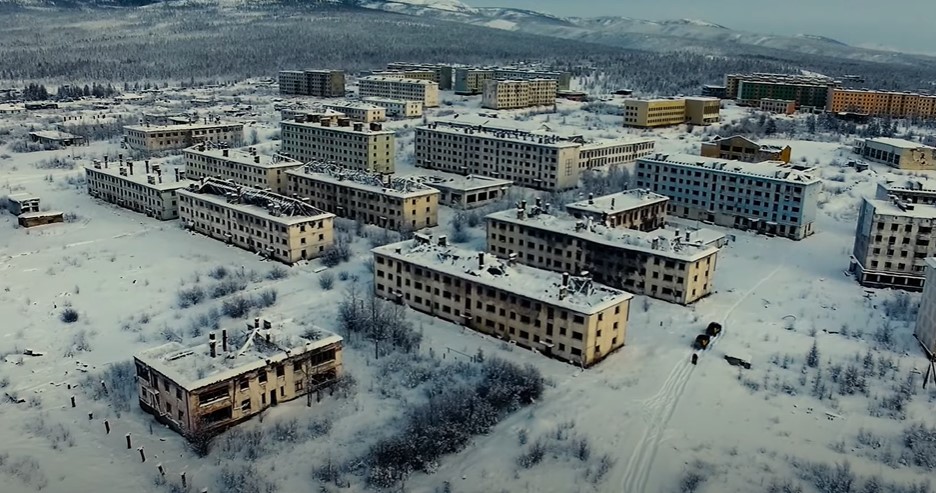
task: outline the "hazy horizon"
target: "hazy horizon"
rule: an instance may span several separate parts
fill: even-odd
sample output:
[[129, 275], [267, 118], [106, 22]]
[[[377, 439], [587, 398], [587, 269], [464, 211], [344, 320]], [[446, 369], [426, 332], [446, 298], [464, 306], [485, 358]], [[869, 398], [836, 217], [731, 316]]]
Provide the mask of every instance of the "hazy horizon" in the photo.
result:
[[[590, 0], [586, 3], [570, 2], [563, 0], [460, 0], [468, 5], [480, 7], [498, 6], [528, 9], [561, 16], [621, 16], [652, 20], [662, 20], [686, 18], [705, 20], [737, 30], [780, 35], [809, 34], [826, 36], [852, 45], [920, 53], [931, 53], [936, 42], [936, 33], [929, 28], [928, 20], [936, 16], [936, 2], [913, 0], [898, 0], [886, 3], [875, 0], [823, 0], [820, 8], [814, 0], [789, 0], [783, 3], [783, 10], [763, 2], [762, 8], [749, 0], [708, 0], [704, 3], [693, 0], [632, 0], [628, 2], [617, 0]], [[893, 17], [895, 9], [904, 12], [911, 8], [918, 14]], [[835, 24], [829, 23], [831, 11], [840, 13]], [[814, 16], [803, 15], [809, 12], [815, 12]]]

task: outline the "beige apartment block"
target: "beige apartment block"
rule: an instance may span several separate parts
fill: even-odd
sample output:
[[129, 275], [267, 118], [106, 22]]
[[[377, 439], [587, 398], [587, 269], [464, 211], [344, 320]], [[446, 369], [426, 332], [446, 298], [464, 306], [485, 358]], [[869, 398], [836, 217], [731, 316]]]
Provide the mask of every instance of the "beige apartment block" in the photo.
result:
[[556, 79], [533, 79], [529, 80], [489, 80], [485, 82], [481, 107], [492, 109], [513, 109], [540, 106], [550, 106], [556, 104], [557, 83]]
[[454, 89], [456, 94], [465, 95], [481, 94], [487, 80], [520, 80], [543, 79], [552, 79], [557, 81], [557, 90], [569, 90], [571, 82], [571, 73], [512, 67], [457, 67], [454, 73]]
[[359, 98], [375, 97], [421, 101], [426, 108], [438, 107], [440, 103], [438, 84], [429, 80], [407, 79], [400, 79], [391, 77], [369, 76], [358, 79]]
[[566, 211], [579, 219], [590, 218], [593, 223], [603, 224], [609, 227], [650, 232], [664, 227], [666, 223], [667, 204], [669, 199], [665, 196], [654, 193], [647, 190], [633, 189], [594, 198], [590, 195], [588, 199], [566, 205]]
[[396, 62], [388, 64], [388, 71], [400, 72], [413, 71], [431, 71], [436, 75], [432, 80], [438, 83], [440, 90], [451, 90], [453, 81], [453, 66], [444, 64], [430, 64], [410, 63]]
[[477, 175], [469, 175], [456, 177], [430, 176], [425, 177], [425, 183], [440, 191], [440, 204], [459, 209], [471, 209], [481, 207], [500, 200], [504, 198], [513, 184], [510, 180], [506, 180]]
[[369, 75], [373, 76], [398, 79], [423, 80], [438, 83], [438, 74], [433, 70], [401, 70], [397, 71], [391, 70], [385, 71], [375, 72]]
[[683, 231], [658, 229], [651, 233], [610, 227], [606, 224], [592, 221], [590, 217], [580, 219], [561, 213], [551, 214], [538, 204], [528, 211], [525, 203], [516, 209], [487, 215], [487, 250], [501, 257], [534, 267], [558, 272], [589, 273], [598, 282], [636, 294], [640, 294], [682, 305], [690, 304], [712, 293], [719, 246], [724, 244], [726, 235], [710, 230]]
[[828, 102], [825, 109], [836, 113], [845, 112], [858, 113], [881, 117], [931, 119], [936, 117], [936, 95], [931, 95], [906, 92], [869, 90], [865, 89], [849, 89], [838, 87], [829, 88]]
[[156, 164], [127, 162], [113, 163], [102, 162], [95, 160], [92, 167], [85, 167], [88, 192], [91, 196], [160, 220], [171, 220], [179, 217], [177, 191], [188, 187], [195, 182], [185, 178], [186, 174], [178, 168], [168, 168], [164, 171], [162, 166]]
[[640, 158], [637, 162], [635, 188], [645, 189], [669, 197], [669, 214], [698, 221], [800, 240], [814, 234], [818, 197], [822, 184], [822, 180], [811, 174], [812, 168], [771, 161], [751, 163], [680, 154], [676, 155], [659, 154], [653, 157]]
[[287, 173], [290, 194], [310, 199], [311, 205], [343, 217], [399, 231], [419, 229], [438, 225], [439, 191], [412, 179], [394, 177], [343, 167], [337, 164], [324, 162], [313, 162]]
[[298, 71], [288, 70], [279, 72], [279, 81], [280, 95], [300, 95], [322, 97], [345, 97], [345, 72], [334, 70], [310, 70]]
[[855, 152], [868, 160], [885, 164], [894, 168], [909, 170], [936, 170], [936, 148], [908, 140], [893, 138], [872, 138], [858, 141]]
[[306, 122], [317, 123], [323, 120], [336, 121], [337, 118], [348, 117], [344, 113], [320, 106], [315, 106], [311, 107], [294, 107], [284, 108], [280, 110], [281, 120], [290, 120]]
[[390, 173], [394, 172], [395, 140], [393, 131], [383, 129], [382, 125], [378, 123], [365, 124], [360, 122], [352, 122], [348, 119], [323, 119], [316, 123], [301, 121], [281, 121], [281, 153], [303, 162], [318, 161], [334, 161], [353, 168], [382, 173]]
[[220, 148], [206, 144], [200, 144], [183, 151], [187, 178], [198, 180], [209, 177], [232, 181], [241, 185], [263, 189], [267, 188], [276, 193], [283, 195], [287, 194], [288, 189], [285, 171], [303, 165], [298, 161], [278, 154], [268, 155], [260, 155], [254, 147], [234, 149]]
[[936, 258], [926, 258], [925, 281], [916, 323], [915, 334], [920, 343], [929, 351], [930, 355], [936, 354]]
[[258, 189], [239, 185], [233, 182], [207, 178], [187, 189], [178, 189], [180, 218], [185, 228], [259, 254], [264, 257], [289, 264], [321, 256], [334, 242], [333, 227], [334, 215], [313, 207], [307, 202]]
[[763, 144], [759, 144], [742, 136], [735, 136], [724, 138], [716, 136], [709, 142], [702, 142], [700, 155], [707, 157], [748, 162], [779, 161], [789, 163], [791, 159], [791, 149], [789, 145], [783, 147]]
[[588, 277], [554, 273], [499, 260], [483, 253], [464, 250], [447, 245], [444, 236], [436, 240], [418, 233], [416, 239], [374, 248], [374, 283], [377, 296], [408, 305], [412, 308], [534, 351], [586, 367], [597, 363], [624, 345], [632, 294], [595, 283]]
[[793, 115], [796, 111], [796, 100], [775, 99], [765, 98], [760, 100], [759, 104], [759, 108], [761, 111], [778, 114]]
[[342, 102], [329, 103], [325, 104], [324, 107], [341, 113], [354, 121], [366, 123], [379, 122], [386, 121], [387, 115], [387, 110], [383, 107], [370, 103], [359, 101], [340, 101]]
[[936, 188], [931, 188], [932, 184], [927, 182], [916, 180], [908, 180], [901, 182], [897, 182], [879, 183], [876, 188], [875, 198], [879, 200], [888, 200], [893, 196], [906, 203], [915, 204], [936, 205]]
[[850, 270], [861, 284], [870, 287], [889, 287], [917, 291], [923, 289], [925, 278], [926, 258], [936, 256], [936, 240], [933, 236], [933, 228], [936, 223], [936, 206], [906, 203], [895, 197], [884, 200], [864, 198], [860, 209]]
[[218, 120], [214, 122], [169, 125], [163, 126], [141, 125], [124, 126], [124, 138], [127, 145], [133, 149], [151, 152], [183, 149], [201, 142], [210, 142], [216, 144], [225, 143], [232, 147], [240, 147], [243, 143], [243, 125], [238, 123], [222, 123]]
[[387, 117], [408, 118], [417, 118], [423, 116], [423, 103], [420, 101], [412, 101], [397, 99], [393, 99], [374, 97], [365, 97], [363, 101], [379, 106], [385, 109]]
[[531, 127], [525, 129], [520, 122], [506, 121], [501, 124], [495, 120], [481, 119], [465, 116], [457, 119], [436, 121], [416, 129], [415, 144], [416, 166], [464, 175], [479, 175], [508, 180], [522, 186], [544, 190], [565, 190], [577, 187], [581, 175], [585, 170], [603, 168], [632, 162], [639, 157], [653, 154], [653, 139], [594, 141], [590, 142], [580, 135], [561, 135]]
[[140, 407], [173, 430], [193, 441], [216, 434], [272, 407], [305, 395], [318, 394], [336, 381], [342, 369], [342, 337], [320, 330], [322, 336], [314, 341], [286, 332], [280, 324], [274, 328], [272, 322], [256, 319], [244, 329], [208, 333], [207, 342], [193, 345], [172, 342], [143, 351], [134, 356]]
[[686, 98], [642, 99], [626, 99], [623, 103], [625, 116], [624, 121], [624, 126], [650, 128], [670, 126], [688, 123], [695, 125], [708, 125], [720, 121], [720, 102], [719, 98], [699, 97]]

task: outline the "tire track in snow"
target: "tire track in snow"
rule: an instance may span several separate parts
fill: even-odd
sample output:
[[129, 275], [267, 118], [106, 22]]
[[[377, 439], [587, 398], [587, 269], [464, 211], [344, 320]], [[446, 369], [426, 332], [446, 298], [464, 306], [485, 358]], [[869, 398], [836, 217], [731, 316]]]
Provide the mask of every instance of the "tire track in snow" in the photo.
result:
[[[679, 400], [688, 384], [689, 378], [696, 367], [689, 360], [684, 358], [677, 363], [658, 392], [643, 402], [650, 415], [650, 423], [640, 440], [636, 445], [629, 461], [620, 487], [624, 493], [641, 493], [645, 491], [662, 437], [675, 411]], [[727, 321], [734, 311], [765, 283], [781, 270], [783, 261], [777, 267], [746, 292], [725, 312], [722, 318], [723, 331], [720, 337], [716, 338], [706, 351], [710, 350], [726, 333]]]

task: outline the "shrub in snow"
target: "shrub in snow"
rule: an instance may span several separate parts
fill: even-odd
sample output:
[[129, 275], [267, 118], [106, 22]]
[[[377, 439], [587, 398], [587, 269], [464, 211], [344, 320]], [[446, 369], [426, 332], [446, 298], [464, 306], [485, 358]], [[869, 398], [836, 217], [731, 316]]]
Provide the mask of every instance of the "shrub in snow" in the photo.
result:
[[91, 398], [95, 400], [107, 400], [112, 408], [118, 411], [117, 416], [120, 417], [120, 411], [128, 411], [131, 404], [135, 403], [137, 398], [136, 368], [132, 359], [113, 363], [100, 372], [87, 375], [79, 387]]
[[208, 276], [216, 280], [222, 280], [228, 276], [228, 271], [226, 267], [221, 265], [215, 267], [208, 272]]
[[221, 312], [224, 315], [231, 318], [243, 318], [249, 315], [250, 311], [253, 307], [252, 300], [249, 299], [242, 296], [235, 296], [223, 302]]
[[60, 320], [64, 323], [69, 323], [69, 324], [77, 322], [79, 319], [79, 313], [74, 309], [70, 307], [66, 307], [60, 314]]
[[265, 289], [256, 296], [253, 301], [253, 305], [259, 308], [267, 308], [274, 305], [276, 303], [278, 296], [277, 290], [273, 289]]
[[922, 423], [917, 423], [905, 428], [903, 435], [903, 443], [909, 449], [912, 462], [913, 465], [920, 467], [927, 471], [931, 471], [936, 470], [936, 427], [929, 427]]
[[335, 277], [333, 273], [329, 272], [323, 272], [319, 278], [319, 286], [324, 290], [330, 290], [334, 287]]
[[184, 289], [186, 288], [180, 289], [177, 293], [177, 305], [181, 308], [187, 308], [201, 303], [205, 298], [205, 292], [200, 286], [193, 286], [192, 288]]
[[266, 277], [269, 280], [278, 280], [286, 278], [289, 276], [289, 271], [284, 267], [277, 265], [272, 268], [267, 272]]
[[699, 490], [710, 474], [710, 466], [700, 461], [695, 461], [683, 473], [680, 479], [680, 484], [679, 488], [680, 493], [693, 493]]
[[221, 280], [210, 287], [208, 291], [210, 298], [215, 299], [230, 295], [243, 290], [247, 288], [247, 282], [237, 276], [238, 278], [232, 276]]

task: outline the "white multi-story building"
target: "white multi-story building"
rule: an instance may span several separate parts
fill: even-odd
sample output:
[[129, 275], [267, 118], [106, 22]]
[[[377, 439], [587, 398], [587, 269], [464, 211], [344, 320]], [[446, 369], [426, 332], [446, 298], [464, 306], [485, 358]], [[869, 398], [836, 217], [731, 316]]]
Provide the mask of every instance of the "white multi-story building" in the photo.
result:
[[324, 107], [341, 113], [352, 120], [365, 123], [382, 122], [386, 120], [387, 114], [386, 108], [371, 103], [359, 101], [341, 101], [333, 103], [325, 103]]
[[654, 143], [653, 139], [625, 139], [590, 142], [580, 135], [563, 135], [532, 128], [522, 128], [520, 123], [512, 121], [501, 124], [495, 120], [477, 119], [465, 116], [457, 119], [436, 121], [416, 129], [415, 144], [416, 166], [464, 175], [475, 174], [513, 181], [516, 185], [545, 190], [565, 190], [577, 187], [581, 174], [588, 169], [606, 169], [610, 166], [624, 164], [653, 153]]
[[936, 189], [932, 183], [918, 180], [909, 180], [899, 183], [891, 182], [878, 184], [876, 190], [875, 198], [881, 200], [888, 200], [893, 196], [907, 203], [920, 204], [936, 205]]
[[179, 216], [185, 228], [259, 254], [265, 257], [289, 264], [321, 256], [334, 243], [333, 224], [334, 215], [311, 206], [308, 202], [218, 179], [206, 178], [186, 189], [179, 189]]
[[669, 213], [673, 215], [734, 228], [747, 229], [797, 240], [812, 235], [815, 231], [818, 195], [821, 189], [821, 180], [808, 172], [812, 170], [781, 162], [750, 163], [683, 154], [677, 155], [659, 155], [637, 159], [635, 187], [648, 190], [669, 197]]
[[396, 62], [388, 64], [388, 71], [400, 72], [415, 71], [430, 71], [434, 73], [433, 81], [438, 82], [440, 90], [451, 90], [453, 81], [453, 66], [444, 64], [433, 64], [411, 63]]
[[206, 144], [199, 144], [183, 151], [187, 178], [198, 180], [209, 177], [232, 181], [242, 185], [258, 188], [268, 188], [276, 193], [287, 194], [287, 183], [285, 171], [301, 166], [301, 162], [278, 154], [262, 155], [253, 147], [233, 149], [220, 148]]
[[363, 101], [385, 108], [387, 116], [391, 117], [406, 118], [417, 118], [423, 116], [423, 103], [420, 101], [413, 101], [398, 99], [393, 99], [374, 97], [364, 97]]
[[439, 191], [415, 180], [384, 175], [344, 167], [337, 164], [324, 162], [314, 162], [287, 172], [290, 195], [308, 198], [313, 206], [345, 218], [356, 220], [394, 230], [415, 230], [438, 225]]
[[116, 163], [102, 163], [96, 160], [92, 167], [85, 167], [88, 191], [89, 195], [160, 220], [171, 220], [179, 217], [177, 191], [188, 187], [195, 182], [186, 179], [184, 172], [177, 168], [169, 167], [164, 170], [160, 165], [150, 165], [148, 161], [141, 163], [126, 162]]
[[423, 177], [423, 182], [440, 191], [440, 204], [455, 208], [464, 209], [477, 208], [504, 199], [513, 183], [509, 180], [504, 180], [480, 175], [454, 176], [429, 176]]
[[281, 121], [281, 153], [303, 162], [318, 161], [333, 161], [353, 168], [382, 173], [390, 173], [394, 172], [395, 141], [394, 132], [383, 128], [379, 123], [366, 124], [359, 122], [352, 122], [348, 119], [329, 119], [325, 118], [316, 123], [295, 121]]
[[210, 142], [216, 144], [226, 144], [232, 147], [238, 147], [243, 145], [243, 125], [238, 123], [222, 123], [217, 119], [215, 122], [180, 124], [160, 126], [146, 125], [132, 125], [123, 127], [125, 134], [124, 138], [128, 147], [134, 149], [153, 152], [160, 151], [182, 149], [201, 142]]
[[540, 106], [551, 106], [556, 104], [557, 84], [556, 79], [532, 79], [528, 80], [489, 80], [485, 82], [482, 98], [482, 107], [492, 109], [513, 109]]
[[936, 223], [936, 206], [932, 205], [907, 203], [892, 195], [884, 200], [864, 198], [860, 209], [852, 258], [850, 269], [862, 285], [873, 287], [891, 287], [917, 291], [923, 288], [925, 278], [926, 258], [936, 256], [936, 239], [932, 236]]
[[358, 79], [359, 98], [375, 97], [419, 101], [427, 108], [438, 107], [440, 103], [438, 84], [429, 80], [407, 79], [400, 79], [392, 77], [374, 76], [369, 76]]

